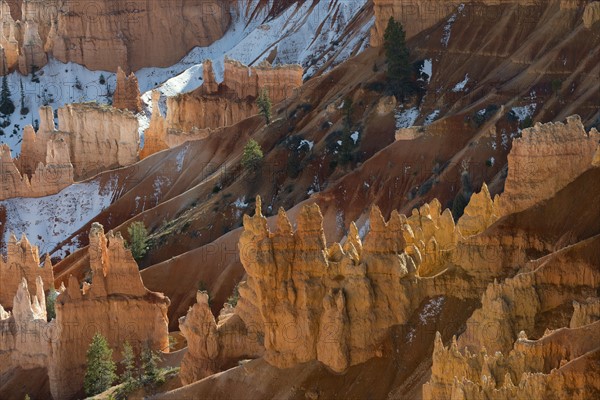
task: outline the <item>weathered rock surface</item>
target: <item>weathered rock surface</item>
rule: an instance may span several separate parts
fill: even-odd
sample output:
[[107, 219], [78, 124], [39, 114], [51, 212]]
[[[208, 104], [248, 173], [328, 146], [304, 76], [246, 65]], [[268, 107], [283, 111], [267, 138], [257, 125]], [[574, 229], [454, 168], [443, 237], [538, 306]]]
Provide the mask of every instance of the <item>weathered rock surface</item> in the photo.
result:
[[168, 7], [159, 0], [151, 0], [138, 4], [123, 0], [94, 2], [96, 3], [52, 1], [22, 1], [20, 20], [14, 20], [7, 2], [2, 1], [2, 31], [0, 37], [0, 44], [4, 50], [4, 60], [9, 71], [17, 68], [24, 74], [31, 72], [31, 66], [44, 67], [50, 54], [62, 62], [76, 62], [94, 70], [107, 70], [116, 72], [118, 67], [123, 67], [128, 71], [137, 70], [143, 67], [167, 67], [179, 61], [188, 51], [197, 46], [206, 46], [223, 36], [231, 22], [230, 7], [233, 3], [229, 1], [208, 3], [203, 0], [171, 0]]
[[234, 60], [226, 59], [224, 69], [224, 81], [217, 85], [210, 59], [204, 62], [203, 85], [193, 92], [167, 98], [167, 113], [166, 118], [153, 111], [158, 110], [158, 99], [153, 98], [153, 110], [150, 125], [145, 134], [145, 141], [142, 158], [161, 150], [181, 144], [187, 140], [206, 138], [213, 129], [232, 125], [258, 113], [256, 99], [263, 88], [267, 91], [273, 104], [280, 102], [292, 95], [295, 89], [301, 86], [303, 70], [300, 65], [287, 65], [272, 67], [267, 61], [256, 67], [248, 67]]
[[[371, 35], [370, 44], [375, 47], [382, 46], [384, 33], [390, 18], [391, 17], [401, 22], [405, 30], [407, 39], [435, 25], [444, 19], [451, 18], [453, 13], [460, 12], [465, 6], [464, 2], [459, 1], [419, 0], [374, 0], [375, 23], [371, 31]], [[533, 0], [518, 1], [514, 0], [486, 0], [479, 3], [472, 3], [467, 6], [477, 9], [478, 7], [490, 9], [490, 6], [505, 5], [517, 5], [522, 7], [537, 6], [537, 2]]]
[[499, 400], [535, 398], [572, 399], [591, 399], [600, 391], [600, 370], [598, 366], [600, 333], [600, 321], [583, 327], [571, 329], [564, 328], [547, 334], [538, 340], [529, 340], [523, 332], [515, 343], [513, 349], [505, 355], [499, 352], [488, 352], [485, 348], [473, 354], [466, 349], [463, 355], [455, 340], [448, 348], [444, 347], [440, 335], [436, 338], [433, 359], [432, 380], [424, 386], [423, 395], [424, 400], [443, 399], [490, 399]]
[[464, 213], [459, 220], [457, 225], [462, 235], [466, 237], [475, 235], [483, 232], [499, 218], [498, 206], [491, 198], [487, 185], [484, 183], [480, 192], [472, 196], [469, 203], [465, 208]]
[[519, 212], [542, 200], [549, 198], [590, 167], [599, 146], [600, 135], [596, 129], [586, 132], [578, 116], [567, 117], [566, 123], [558, 122], [554, 123], [538, 124], [531, 128], [523, 130], [522, 137], [514, 139], [512, 149], [508, 157], [508, 167], [509, 173], [506, 179], [504, 191], [500, 197], [498, 206], [502, 215]]
[[186, 316], [180, 319], [180, 328], [188, 343], [188, 350], [182, 361], [180, 375], [182, 382], [188, 384], [204, 378], [217, 372], [235, 365], [240, 358], [256, 358], [262, 355], [263, 349], [257, 337], [258, 332], [249, 329], [230, 307], [222, 311], [217, 324], [208, 304], [208, 295], [204, 292], [197, 292], [197, 302], [190, 310]]
[[258, 113], [255, 100], [263, 89], [267, 91], [273, 104], [278, 103], [291, 96], [294, 90], [302, 85], [303, 68], [298, 65], [286, 65], [273, 67], [267, 62], [255, 67], [248, 67], [234, 60], [226, 59], [224, 67], [224, 81], [217, 87], [215, 83], [214, 73], [211, 67], [204, 69], [204, 82], [209, 83], [200, 87], [197, 91], [168, 99], [167, 121], [169, 128], [186, 132], [190, 132], [194, 129], [216, 128], [231, 125]]
[[45, 164], [40, 162], [32, 172], [30, 176], [20, 173], [19, 168], [20, 164], [19, 159], [13, 160], [8, 145], [4, 144], [0, 147], [0, 160], [2, 171], [2, 180], [0, 188], [0, 200], [17, 197], [41, 197], [56, 193], [74, 182], [73, 173], [73, 166], [70, 161], [69, 154], [69, 150], [64, 140], [61, 139], [47, 142], [45, 157]]
[[113, 106], [118, 109], [123, 110], [128, 110], [134, 113], [139, 113], [142, 109], [142, 104], [138, 82], [137, 78], [133, 72], [128, 77], [120, 67], [117, 70], [117, 82], [115, 91], [113, 97]]
[[585, 27], [589, 29], [597, 22], [600, 21], [600, 1], [592, 1], [587, 4], [584, 11], [583, 18], [583, 22]]
[[0, 305], [7, 309], [13, 309], [13, 299], [23, 280], [29, 285], [31, 295], [35, 295], [35, 282], [38, 277], [42, 280], [43, 286], [48, 289], [53, 287], [54, 281], [52, 269], [52, 264], [48, 256], [41, 265], [37, 247], [31, 245], [25, 235], [18, 241], [14, 235], [12, 235], [7, 244], [7, 255], [6, 260], [0, 256]]
[[[68, 149], [69, 159], [73, 167], [74, 179], [79, 181], [95, 175], [102, 171], [132, 164], [138, 161], [139, 144], [138, 121], [130, 112], [91, 103], [70, 104], [58, 110], [59, 128], [55, 129], [53, 113], [51, 107], [41, 107], [40, 112], [40, 127], [37, 133], [29, 126], [25, 127], [21, 152], [18, 162], [19, 169], [25, 174], [33, 174], [39, 163], [45, 161], [49, 156], [52, 160], [52, 152], [57, 153], [57, 148], [64, 152], [65, 145]], [[64, 159], [62, 152], [60, 158]], [[65, 144], [56, 143], [61, 141]]]
[[101, 225], [95, 223], [90, 232], [89, 262], [92, 273], [92, 284], [83, 283], [83, 290], [76, 278], [71, 277], [67, 289], [63, 287], [55, 305], [57, 318], [46, 323], [45, 299], [42, 278], [38, 275], [34, 294], [32, 298], [26, 279], [19, 285], [13, 304], [11, 315], [1, 312], [3, 318], [0, 322], [4, 334], [0, 339], [0, 355], [3, 361], [0, 365], [0, 376], [16, 369], [47, 368], [52, 396], [56, 399], [66, 399], [81, 395], [85, 370], [86, 352], [93, 336], [97, 331], [107, 338], [110, 347], [114, 349], [113, 357], [119, 361], [123, 343], [128, 340], [138, 352], [144, 344], [153, 349], [168, 352], [168, 331], [167, 308], [170, 301], [161, 294], [148, 291], [142, 283], [137, 265], [130, 253], [124, 246], [122, 236], [110, 233], [105, 236]]

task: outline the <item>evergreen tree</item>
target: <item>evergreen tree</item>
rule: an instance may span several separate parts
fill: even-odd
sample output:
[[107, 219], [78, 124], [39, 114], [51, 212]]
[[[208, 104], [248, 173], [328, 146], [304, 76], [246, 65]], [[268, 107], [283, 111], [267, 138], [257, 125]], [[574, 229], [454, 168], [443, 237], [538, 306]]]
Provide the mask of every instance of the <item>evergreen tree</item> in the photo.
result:
[[405, 32], [400, 22], [395, 21], [393, 17], [390, 17], [384, 36], [384, 46], [388, 65], [387, 78], [390, 90], [396, 97], [403, 100], [406, 95], [411, 95], [414, 91], [412, 75], [413, 73], [413, 68], [410, 62], [410, 57], [409, 50], [406, 44]]
[[128, 227], [128, 231], [130, 238], [130, 243], [128, 246], [135, 260], [139, 260], [144, 257], [147, 252], [148, 248], [147, 244], [148, 240], [148, 232], [143, 222], [138, 221], [133, 223]]
[[259, 167], [261, 162], [263, 158], [263, 154], [262, 150], [260, 146], [254, 139], [250, 139], [244, 148], [244, 150], [241, 162], [244, 169], [249, 170], [255, 170]]
[[15, 109], [14, 103], [12, 102], [10, 88], [9, 90], [7, 75], [4, 75], [2, 79], [2, 88], [0, 94], [0, 113], [4, 115], [10, 115], [14, 113]]
[[124, 385], [124, 390], [128, 393], [134, 390], [138, 385], [136, 374], [136, 364], [133, 349], [129, 342], [125, 342], [123, 349], [123, 358], [120, 364], [121, 364], [123, 368], [123, 372], [121, 376], [121, 381]]
[[141, 357], [143, 373], [142, 380], [142, 384], [152, 386], [157, 384], [164, 383], [160, 373], [160, 369], [158, 367], [158, 363], [160, 359], [156, 353], [150, 349], [149, 345], [146, 345], [142, 353], [142, 357]]
[[259, 109], [260, 114], [265, 118], [267, 126], [269, 125], [271, 120], [271, 109], [272, 105], [267, 89], [262, 89], [260, 94], [257, 100], [257, 104]]
[[20, 111], [21, 115], [25, 115], [29, 113], [29, 110], [27, 106], [26, 108], [25, 101], [25, 97], [23, 85], [23, 81], [24, 80], [20, 79], [20, 103], [21, 109]]
[[55, 318], [56, 318], [55, 306], [56, 298], [57, 298], [59, 293], [53, 288], [51, 288], [47, 296], [46, 297], [46, 303], [47, 317], [48, 321], [50, 321]]
[[87, 352], [87, 363], [84, 381], [84, 389], [87, 396], [92, 396], [103, 392], [110, 388], [117, 377], [115, 372], [116, 366], [112, 359], [112, 349], [110, 349], [106, 340], [101, 334], [96, 333], [93, 338]]

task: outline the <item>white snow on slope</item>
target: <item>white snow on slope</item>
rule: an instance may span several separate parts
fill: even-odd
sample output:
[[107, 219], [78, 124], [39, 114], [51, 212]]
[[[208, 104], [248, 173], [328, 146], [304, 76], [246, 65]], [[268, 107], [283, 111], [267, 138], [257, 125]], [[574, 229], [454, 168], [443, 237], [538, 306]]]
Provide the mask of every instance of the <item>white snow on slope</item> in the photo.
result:
[[451, 32], [452, 26], [460, 13], [461, 15], [464, 9], [464, 4], [461, 4], [458, 8], [458, 12], [451, 15], [446, 24], [444, 27], [444, 31], [442, 36], [441, 43], [444, 47], [448, 47], [449, 41], [451, 36]]
[[[332, 66], [337, 65], [356, 51], [362, 50], [367, 46], [372, 19], [353, 36], [343, 34], [348, 24], [366, 4], [368, 0], [335, 1], [321, 1], [313, 7], [312, 2], [293, 5], [276, 18], [268, 18], [269, 7], [264, 7], [250, 19], [251, 11], [257, 7], [259, 0], [238, 0], [238, 7], [232, 7], [232, 24], [223, 37], [207, 47], [196, 47], [177, 63], [167, 68], [144, 68], [136, 72], [146, 108], [139, 116], [141, 133], [147, 128], [151, 111], [150, 90], [157, 89], [165, 96], [172, 96], [197, 89], [202, 83], [202, 61], [212, 59], [217, 81], [222, 81], [225, 56], [238, 60], [247, 65], [256, 65], [269, 56], [272, 50], [276, 49], [277, 55], [273, 64], [297, 63], [306, 68], [306, 78], [328, 60], [333, 60]], [[73, 63], [66, 64], [51, 58], [48, 64], [35, 73], [40, 83], [32, 82], [32, 75], [22, 76], [17, 71], [7, 76], [12, 100], [16, 107], [15, 112], [7, 118], [8, 125], [0, 131], [0, 142], [9, 144], [14, 157], [19, 154], [23, 127], [29, 124], [34, 125], [39, 118], [38, 108], [43, 105], [49, 105], [56, 109], [70, 103], [92, 101], [107, 103], [116, 85], [116, 74], [104, 71], [90, 71], [84, 67]], [[24, 105], [30, 112], [21, 116], [21, 82], [23, 86]], [[320, 60], [315, 59], [315, 54], [325, 53]], [[103, 75], [106, 83], [101, 84], [99, 78]]]
[[469, 81], [469, 78], [468, 73], [467, 73], [462, 81], [456, 84], [454, 88], [451, 90], [454, 92], [458, 92], [463, 91], [466, 85]]
[[[2, 201], [1, 203], [6, 209], [7, 216], [3, 240], [6, 244], [12, 232], [19, 237], [24, 233], [32, 244], [39, 246], [41, 255], [49, 252], [60, 243], [91, 220], [110, 205], [114, 198], [116, 187], [116, 181], [111, 181], [102, 191], [98, 180], [88, 182], [73, 184], [57, 194], [40, 198], [15, 198]], [[65, 251], [73, 251], [73, 248], [64, 248], [53, 255], [62, 257], [66, 255]]]
[[528, 117], [532, 117], [535, 112], [537, 106], [536, 102], [528, 105], [519, 107], [513, 107], [511, 110], [516, 116], [520, 122], [521, 122], [525, 121]]
[[413, 126], [419, 116], [420, 112], [417, 107], [413, 107], [405, 110], [401, 110], [397, 112], [395, 116], [396, 122], [396, 129], [407, 128]]

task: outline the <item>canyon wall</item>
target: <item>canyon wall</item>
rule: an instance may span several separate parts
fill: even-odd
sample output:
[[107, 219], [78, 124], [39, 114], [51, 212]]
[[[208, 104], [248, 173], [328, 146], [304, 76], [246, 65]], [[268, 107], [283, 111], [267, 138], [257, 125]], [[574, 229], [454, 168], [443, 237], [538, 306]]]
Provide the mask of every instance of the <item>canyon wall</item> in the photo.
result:
[[206, 138], [213, 129], [233, 125], [258, 113], [256, 99], [263, 89], [267, 91], [273, 105], [293, 95], [295, 89], [302, 85], [302, 66], [296, 65], [272, 66], [265, 62], [256, 67], [248, 67], [234, 60], [226, 59], [224, 67], [224, 79], [221, 84], [217, 84], [210, 59], [204, 62], [203, 77], [203, 85], [193, 92], [167, 98], [167, 114], [165, 118], [158, 113], [158, 100], [153, 97], [153, 112], [148, 130], [146, 130], [144, 148], [141, 153], [142, 158], [161, 150], [178, 145], [188, 140]]
[[595, 155], [599, 148], [600, 135], [596, 129], [592, 128], [590, 132], [586, 132], [578, 115], [567, 118], [566, 123], [559, 122], [542, 124], [537, 123], [534, 127], [522, 130], [522, 137], [514, 139], [511, 151], [508, 156], [508, 168], [509, 172], [505, 182], [505, 187], [500, 199], [498, 206], [502, 215], [519, 212], [542, 200], [547, 199], [564, 187], [591, 166]]
[[122, 110], [128, 110], [135, 114], [140, 112], [142, 109], [142, 102], [137, 78], [133, 72], [128, 77], [125, 73], [119, 66], [117, 72], [117, 82], [113, 98], [113, 107]]
[[168, 330], [167, 309], [170, 301], [161, 294], [148, 291], [143, 285], [137, 265], [130, 253], [124, 246], [123, 238], [110, 232], [105, 236], [102, 225], [94, 224], [90, 230], [89, 265], [92, 275], [91, 285], [84, 282], [82, 290], [78, 280], [71, 276], [67, 288], [62, 287], [61, 292], [55, 302], [56, 318], [47, 323], [43, 280], [38, 275], [35, 291], [29, 290], [26, 278], [19, 286], [14, 299], [12, 315], [2, 312], [3, 318], [0, 322], [4, 334], [0, 339], [1, 356], [0, 375], [18, 368], [26, 370], [37, 367], [47, 368], [51, 392], [54, 399], [68, 399], [82, 394], [87, 350], [94, 334], [98, 332], [104, 336], [113, 350], [113, 358], [119, 362], [123, 344], [128, 341], [138, 353], [146, 344], [153, 350], [168, 351]]
[[[452, 16], [461, 11], [467, 6], [473, 10], [468, 13], [484, 18], [494, 19], [499, 17], [502, 10], [493, 6], [508, 5], [517, 7], [539, 7], [540, 3], [535, 0], [526, 0], [522, 1], [512, 0], [485, 0], [481, 2], [473, 2], [437, 0], [374, 0], [375, 23], [371, 31], [370, 45], [374, 47], [382, 46], [384, 34], [390, 17], [401, 22], [406, 33], [406, 38], [408, 39], [448, 18], [450, 25], [453, 20]], [[562, 7], [574, 8], [584, 3], [579, 0], [560, 1]], [[560, 0], [552, 0], [558, 4]], [[593, 11], [589, 11], [590, 15], [593, 15]]]
[[18, 68], [22, 74], [30, 73], [33, 66], [40, 68], [45, 65], [50, 55], [63, 62], [75, 62], [93, 70], [104, 70], [116, 72], [119, 66], [131, 72], [146, 67], [167, 67], [177, 62], [195, 46], [207, 46], [223, 36], [231, 22], [230, 7], [236, 3], [229, 0], [222, 2], [199, 0], [173, 0], [166, 3], [160, 0], [137, 2], [122, 0], [90, 2], [52, 0], [48, 1], [22, 1], [20, 15], [13, 16], [6, 0], [0, 4], [2, 12], [2, 28], [0, 34], [0, 45], [4, 52], [3, 60], [9, 71]]
[[204, 80], [207, 84], [202, 86], [197, 90], [191, 93], [169, 98], [167, 102], [167, 123], [169, 128], [186, 132], [190, 132], [194, 129], [215, 128], [232, 125], [259, 112], [255, 100], [263, 89], [267, 91], [272, 103], [276, 104], [293, 95], [294, 90], [302, 85], [302, 67], [298, 65], [288, 65], [272, 67], [267, 61], [256, 67], [248, 67], [234, 60], [226, 59], [224, 67], [224, 81], [216, 87], [214, 74], [210, 62], [205, 62]]
[[37, 133], [29, 125], [24, 129], [21, 153], [17, 161], [18, 168], [24, 174], [33, 175], [38, 165], [49, 157], [49, 147], [54, 146], [52, 142], [64, 141], [60, 148], [68, 147], [70, 162], [73, 166], [73, 178], [78, 181], [86, 179], [106, 170], [129, 165], [138, 161], [139, 144], [138, 121], [130, 112], [118, 110], [114, 108], [93, 103], [83, 103], [79, 104], [70, 104], [58, 110], [58, 117], [59, 125], [57, 130], [54, 124], [54, 116], [51, 107], [41, 107], [40, 112], [40, 126]]

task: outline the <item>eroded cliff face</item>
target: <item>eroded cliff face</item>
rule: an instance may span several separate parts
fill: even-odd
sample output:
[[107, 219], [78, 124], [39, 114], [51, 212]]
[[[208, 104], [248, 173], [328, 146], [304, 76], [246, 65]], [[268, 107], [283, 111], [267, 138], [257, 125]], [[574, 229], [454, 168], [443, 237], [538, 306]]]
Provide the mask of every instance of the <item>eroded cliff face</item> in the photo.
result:
[[521, 333], [510, 352], [503, 354], [499, 352], [488, 352], [485, 348], [475, 353], [467, 351], [461, 352], [455, 340], [449, 347], [445, 348], [439, 335], [436, 339], [433, 357], [432, 381], [424, 386], [423, 398], [427, 400], [440, 399], [478, 400], [486, 399], [501, 400], [535, 398], [576, 399], [583, 400], [593, 398], [600, 389], [600, 369], [597, 364], [600, 354], [597, 344], [600, 339], [600, 321], [588, 325], [572, 329], [565, 328], [546, 333], [543, 337], [537, 340], [530, 340], [525, 333]]
[[6, 259], [0, 256], [0, 305], [7, 309], [13, 309], [13, 300], [19, 287], [23, 280], [29, 285], [31, 295], [35, 295], [35, 281], [39, 277], [44, 287], [50, 289], [54, 283], [51, 260], [47, 255], [42, 265], [40, 262], [40, 258], [37, 246], [31, 245], [25, 235], [19, 240], [12, 234], [7, 244], [7, 254]]
[[168, 352], [168, 331], [167, 308], [170, 301], [161, 294], [148, 291], [142, 283], [137, 265], [119, 234], [115, 235], [110, 232], [105, 236], [102, 225], [94, 224], [90, 232], [89, 262], [92, 273], [92, 284], [83, 283], [83, 290], [76, 278], [71, 277], [66, 288], [62, 287], [56, 302], [56, 318], [47, 323], [44, 290], [42, 277], [38, 275], [34, 291], [28, 288], [28, 282], [32, 286], [32, 281], [24, 277], [14, 298], [12, 314], [2, 313], [0, 324], [6, 333], [0, 340], [3, 362], [0, 368], [0, 375], [15, 369], [28, 369], [39, 367], [47, 369], [52, 396], [56, 399], [68, 399], [82, 393], [87, 349], [94, 334], [98, 332], [107, 338], [110, 347], [114, 349], [113, 357], [118, 362], [123, 343], [127, 340], [138, 352], [144, 344], [153, 349]]
[[196, 297], [197, 303], [191, 308], [186, 316], [180, 319], [180, 328], [188, 343], [188, 350], [181, 363], [180, 377], [183, 384], [188, 384], [204, 378], [220, 371], [236, 365], [239, 359], [245, 359], [256, 358], [262, 355], [265, 350], [258, 339], [259, 332], [254, 328], [246, 326], [239, 316], [235, 314], [231, 306], [224, 308], [216, 322], [208, 303], [208, 294], [204, 292], [198, 292]]
[[123, 110], [128, 110], [134, 113], [139, 113], [142, 109], [142, 104], [138, 82], [137, 78], [133, 72], [128, 77], [120, 67], [117, 70], [117, 82], [115, 91], [113, 97], [113, 106], [118, 109]]
[[[61, 139], [58, 140], [46, 142], [45, 163], [39, 162], [30, 175], [21, 173], [19, 169], [21, 166], [20, 159], [13, 160], [8, 145], [4, 144], [0, 147], [0, 160], [2, 171], [2, 182], [0, 188], [0, 200], [17, 197], [42, 197], [56, 193], [74, 182], [74, 175], [73, 166], [70, 161], [69, 150], [65, 141]], [[26, 132], [32, 131], [32, 127], [27, 127]]]
[[9, 71], [18, 68], [22, 74], [30, 73], [33, 66], [40, 68], [45, 65], [49, 54], [63, 62], [76, 62], [94, 70], [108, 70], [116, 73], [118, 66], [130, 71], [146, 67], [164, 67], [177, 63], [192, 47], [209, 45], [223, 36], [231, 21], [230, 8], [235, 2], [207, 2], [203, 0], [176, 0], [165, 3], [159, 0], [151, 0], [140, 3], [119, 0], [113, 1], [85, 2], [52, 0], [48, 1], [22, 1], [20, 20], [12, 17], [8, 3], [2, 0], [2, 30], [0, 37], [0, 45], [4, 50], [4, 60]]
[[91, 103], [70, 104], [58, 110], [59, 127], [55, 129], [53, 112], [50, 107], [44, 107], [40, 109], [40, 126], [37, 134], [30, 125], [25, 127], [20, 157], [17, 162], [20, 171], [24, 174], [33, 175], [40, 162], [47, 160], [46, 164], [56, 158], [65, 159], [64, 150], [68, 148], [68, 158], [73, 167], [73, 178], [78, 181], [91, 177], [105, 170], [129, 165], [138, 161], [139, 144], [138, 123], [137, 119], [129, 112]]
[[[384, 35], [390, 16], [402, 23], [408, 39], [425, 30], [435, 25], [446, 18], [452, 15], [456, 11], [461, 12], [465, 6], [465, 2], [457, 1], [423, 0], [374, 0], [375, 23], [372, 28], [370, 42], [371, 46], [378, 47], [383, 45], [384, 39]], [[527, 0], [523, 1], [511, 0], [486, 0], [479, 3], [470, 3], [469, 6], [476, 10], [478, 9], [483, 10], [492, 6], [505, 5], [523, 7], [536, 7], [540, 4], [535, 0]], [[574, 1], [564, 1], [564, 3], [578, 3], [576, 0]], [[488, 13], [489, 17], [493, 18], [491, 14]]]
[[[161, 150], [178, 145], [190, 139], [199, 139], [207, 137], [213, 129], [229, 126], [257, 114], [258, 110], [256, 99], [263, 89], [267, 91], [273, 104], [279, 103], [293, 94], [302, 84], [303, 68], [298, 65], [287, 65], [272, 67], [267, 61], [256, 67], [248, 67], [234, 60], [226, 59], [224, 67], [224, 79], [221, 84], [217, 84], [210, 59], [205, 61], [203, 72], [204, 78], [203, 85], [194, 92], [167, 98], [167, 114], [165, 118], [153, 111], [149, 128], [145, 133], [145, 146], [142, 152], [142, 158]], [[158, 110], [157, 101], [153, 96], [153, 110]]]
[[508, 156], [508, 165], [509, 173], [506, 179], [504, 192], [500, 197], [499, 206], [501, 214], [505, 215], [521, 211], [540, 201], [550, 197], [564, 187], [592, 165], [592, 161], [599, 147], [600, 134], [594, 128], [586, 132], [578, 116], [567, 117], [566, 123], [558, 122], [554, 123], [538, 124], [531, 128], [523, 130], [521, 138], [514, 139], [512, 149]]
[[168, 99], [167, 104], [167, 121], [169, 128], [186, 132], [190, 132], [195, 129], [215, 128], [232, 125], [259, 112], [255, 101], [262, 90], [266, 90], [273, 104], [279, 103], [293, 94], [294, 90], [302, 85], [303, 68], [298, 65], [287, 65], [272, 67], [267, 61], [256, 67], [248, 67], [234, 60], [226, 59], [224, 67], [224, 81], [216, 87], [212, 66], [204, 69], [204, 81], [208, 85], [200, 87], [197, 91]]

